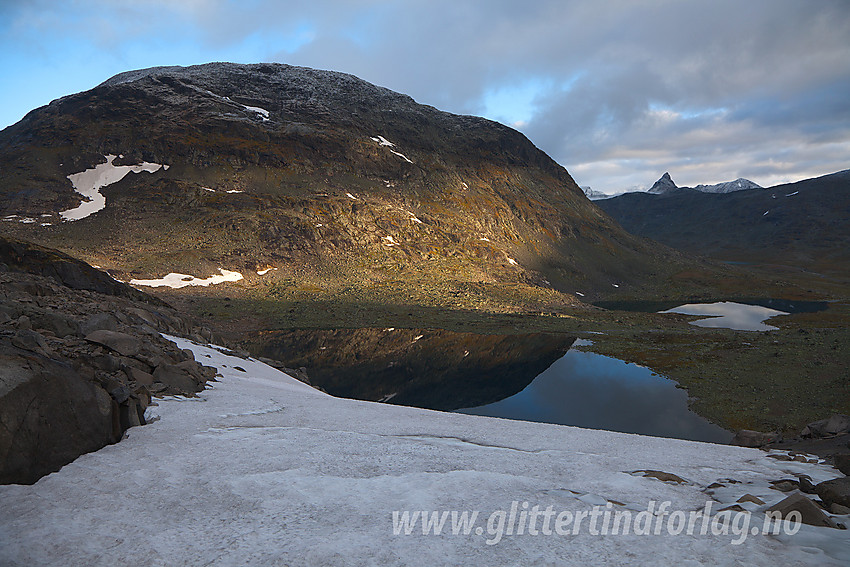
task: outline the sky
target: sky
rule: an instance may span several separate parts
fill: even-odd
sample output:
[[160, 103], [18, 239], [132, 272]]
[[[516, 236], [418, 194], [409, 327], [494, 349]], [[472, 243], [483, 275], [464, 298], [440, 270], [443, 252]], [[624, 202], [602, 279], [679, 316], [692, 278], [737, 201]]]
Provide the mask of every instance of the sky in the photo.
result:
[[679, 186], [710, 184], [745, 177], [766, 187], [850, 168], [850, 0], [686, 0], [291, 0], [0, 0], [0, 129], [19, 121], [27, 112], [61, 96], [86, 90], [122, 71], [161, 65], [191, 65], [215, 61], [283, 63], [346, 72], [450, 112], [484, 116], [518, 129], [571, 173], [577, 183], [608, 193], [647, 188], [667, 170]]

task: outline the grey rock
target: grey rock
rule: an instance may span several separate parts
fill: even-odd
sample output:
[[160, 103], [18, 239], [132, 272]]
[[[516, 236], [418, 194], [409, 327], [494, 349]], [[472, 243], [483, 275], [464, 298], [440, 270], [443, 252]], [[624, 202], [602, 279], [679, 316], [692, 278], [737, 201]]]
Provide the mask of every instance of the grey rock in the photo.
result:
[[81, 331], [85, 336], [97, 330], [117, 331], [119, 324], [116, 318], [110, 314], [105, 312], [100, 312], [93, 315], [81, 324]]
[[137, 338], [131, 335], [121, 332], [105, 330], [99, 330], [86, 335], [85, 340], [102, 345], [125, 356], [132, 356], [137, 355], [140, 351], [143, 343]]
[[850, 416], [842, 414], [833, 414], [830, 418], [810, 423], [805, 427], [801, 433], [802, 437], [813, 437], [817, 438], [850, 432]]
[[825, 504], [829, 506], [835, 503], [845, 506], [850, 507], [850, 477], [844, 477], [831, 480], [820, 483], [815, 487], [818, 495]]
[[850, 476], [850, 454], [844, 453], [840, 454], [835, 454], [833, 457], [834, 466], [840, 471], [844, 474]]
[[32, 326], [31, 321], [29, 317], [25, 315], [21, 315], [18, 319], [16, 325], [18, 329], [23, 330], [31, 330]]
[[799, 489], [803, 492], [809, 494], [815, 494], [816, 492], [815, 486], [812, 482], [810, 478], [806, 476], [799, 476], [798, 479]]
[[154, 385], [159, 382], [165, 385], [170, 393], [181, 394], [193, 394], [203, 389], [193, 377], [184, 369], [172, 364], [163, 363], [156, 368], [153, 375], [155, 381]]
[[124, 371], [128, 378], [130, 380], [140, 385], [149, 386], [153, 384], [154, 380], [154, 376], [135, 367], [125, 367]]
[[119, 385], [109, 390], [109, 394], [117, 403], [122, 404], [128, 400], [131, 396], [131, 392], [127, 385], [120, 384]]
[[58, 469], [84, 453], [96, 450], [116, 440], [113, 435], [111, 405], [103, 402], [100, 388], [81, 378], [69, 365], [46, 359], [25, 361], [7, 346], [0, 346], [0, 483], [32, 483], [42, 476]]
[[766, 433], [749, 430], [739, 430], [730, 442], [730, 444], [739, 446], [756, 448], [764, 446], [774, 442], [778, 442], [782, 440], [781, 434], [777, 432]]
[[845, 506], [836, 503], [832, 503], [829, 508], [829, 510], [832, 514], [841, 515], [850, 515], [850, 507]]
[[50, 351], [50, 349], [42, 335], [32, 330], [19, 330], [12, 338], [12, 344], [21, 349], [40, 354], [45, 355]]
[[71, 335], [75, 335], [79, 333], [79, 327], [75, 321], [63, 315], [53, 312], [43, 312], [32, 317], [32, 323], [34, 327], [52, 332], [56, 337], [65, 337]]
[[801, 516], [801, 521], [806, 524], [816, 526], [838, 528], [838, 525], [828, 516], [824, 512], [821, 508], [810, 499], [801, 493], [797, 492], [789, 496], [778, 503], [766, 509], [766, 512], [779, 512], [783, 519], [787, 519], [789, 514], [794, 511], [799, 512]]
[[145, 425], [144, 412], [144, 408], [141, 407], [137, 399], [131, 398], [124, 403], [120, 405], [120, 415], [121, 427], [125, 430], [131, 427]]

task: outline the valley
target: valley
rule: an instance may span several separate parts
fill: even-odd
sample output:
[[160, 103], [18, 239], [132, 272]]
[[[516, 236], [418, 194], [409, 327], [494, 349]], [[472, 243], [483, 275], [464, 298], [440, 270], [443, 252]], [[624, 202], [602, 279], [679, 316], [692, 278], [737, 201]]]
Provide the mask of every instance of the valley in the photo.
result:
[[[685, 388], [689, 407], [720, 429], [778, 431], [793, 438], [806, 424], [836, 413], [850, 413], [849, 339], [850, 285], [845, 277], [843, 206], [846, 190], [843, 174], [802, 183], [757, 227], [746, 217], [780, 190], [752, 189], [724, 193], [730, 184], [696, 190], [678, 188], [667, 175], [669, 191], [590, 202], [566, 171], [514, 130], [488, 120], [445, 113], [348, 75], [280, 65], [212, 64], [188, 68], [154, 68], [120, 74], [91, 90], [60, 99], [0, 133], [0, 155], [8, 173], [0, 178], [2, 233], [66, 252], [145, 292], [202, 323], [230, 346], [305, 372], [303, 378], [340, 396], [449, 410], [485, 405], [516, 395], [580, 339], [575, 349], [645, 366]], [[689, 324], [699, 317], [655, 313], [674, 305], [748, 299], [822, 302], [826, 310], [773, 317], [771, 332], [702, 328]], [[482, 369], [514, 351], [501, 362], [515, 369], [490, 383], [452, 363], [459, 349], [447, 340], [419, 355], [405, 377], [391, 377], [382, 370], [407, 359], [414, 337], [435, 334], [465, 343], [489, 344], [508, 336], [528, 346], [559, 345], [547, 355], [503, 345], [473, 358]], [[742, 225], [751, 225], [744, 256], [729, 243]], [[821, 215], [833, 201], [830, 220], [811, 230], [803, 219]], [[622, 306], [655, 301], [660, 307], [642, 313]], [[319, 369], [339, 357], [336, 373], [320, 379]], [[799, 195], [809, 208], [796, 215], [789, 203]], [[314, 337], [339, 337], [317, 352]], [[690, 219], [692, 229], [668, 221], [669, 215]], [[697, 205], [706, 218], [685, 215], [684, 210]], [[305, 343], [282, 340], [296, 335], [314, 338]], [[654, 211], [641, 209], [657, 202], [668, 208]], [[339, 372], [353, 376], [344, 386]]]

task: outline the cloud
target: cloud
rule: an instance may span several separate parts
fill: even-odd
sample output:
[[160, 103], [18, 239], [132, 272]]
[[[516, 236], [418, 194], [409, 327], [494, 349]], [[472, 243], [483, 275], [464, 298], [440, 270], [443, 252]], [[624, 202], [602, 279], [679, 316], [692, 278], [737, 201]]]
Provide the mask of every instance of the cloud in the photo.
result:
[[6, 79], [19, 88], [32, 76], [45, 85], [49, 70], [59, 96], [99, 73], [101, 79], [130, 67], [200, 63], [212, 60], [276, 61], [347, 72], [451, 112], [482, 114], [521, 129], [539, 147], [568, 168], [579, 183], [610, 192], [651, 183], [667, 169], [680, 184], [712, 183], [749, 175], [761, 184], [782, 176], [817, 174], [850, 167], [841, 153], [850, 139], [850, 3], [843, 0], [768, 0], [693, 2], [662, 0], [542, 0], [530, 3], [517, 0], [374, 0], [300, 1], [244, 0], [135, 1], [81, 0], [66, 5], [45, 1], [5, 3], [2, 13], [0, 47], [31, 64], [0, 57]]

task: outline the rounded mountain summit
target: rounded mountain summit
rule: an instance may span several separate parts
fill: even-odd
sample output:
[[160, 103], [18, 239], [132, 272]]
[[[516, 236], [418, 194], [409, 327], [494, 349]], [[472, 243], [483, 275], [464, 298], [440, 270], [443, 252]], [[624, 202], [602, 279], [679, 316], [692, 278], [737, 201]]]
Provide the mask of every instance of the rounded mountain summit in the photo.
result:
[[122, 73], [88, 91], [60, 98], [0, 132], [0, 189], [4, 232], [65, 251], [109, 270], [114, 277], [126, 280], [156, 278], [172, 272], [207, 277], [221, 269], [245, 275], [243, 286], [317, 287], [326, 291], [358, 289], [376, 290], [507, 286], [590, 299], [657, 285], [691, 264], [674, 251], [629, 234], [586, 198], [568, 173], [516, 130], [483, 118], [450, 114], [347, 74], [276, 64], [213, 63], [189, 67], [159, 67]]

